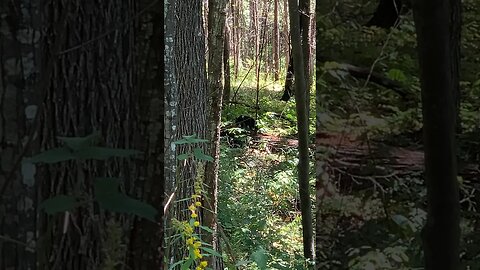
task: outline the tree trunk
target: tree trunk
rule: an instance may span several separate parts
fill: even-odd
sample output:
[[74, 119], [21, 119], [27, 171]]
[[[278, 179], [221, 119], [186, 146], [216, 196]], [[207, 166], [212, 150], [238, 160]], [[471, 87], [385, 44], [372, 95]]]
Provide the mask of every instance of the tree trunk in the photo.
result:
[[279, 16], [278, 12], [279, 0], [274, 0], [274, 12], [273, 33], [273, 37], [272, 48], [273, 52], [274, 80], [277, 81], [279, 80], [280, 65], [279, 60], [280, 62], [280, 38], [278, 16]]
[[[107, 146], [119, 148], [135, 148], [143, 151], [138, 143], [137, 104], [135, 59], [135, 31], [131, 25], [135, 10], [133, 1], [112, 1], [100, 4], [77, 1], [64, 2], [52, 0], [45, 3], [45, 16], [49, 22], [45, 44], [45, 62], [52, 66], [52, 70], [44, 70], [48, 75], [48, 83], [45, 87], [46, 97], [38, 131], [41, 150], [49, 149], [58, 146], [57, 136], [85, 136], [96, 130], [100, 131]], [[105, 227], [105, 222], [113, 216], [102, 211], [98, 212], [93, 204], [71, 211], [73, 222], [63, 236], [63, 217], [41, 215], [41, 220], [37, 223], [41, 234], [40, 240], [38, 269], [97, 269], [103, 266], [104, 251], [102, 247], [103, 241], [110, 236]], [[119, 160], [113, 161], [78, 164], [68, 163], [48, 166], [41, 166], [38, 174], [42, 181], [39, 202], [58, 194], [84, 192], [90, 193], [94, 176], [121, 176], [126, 180], [124, 188], [130, 194], [135, 190], [135, 181], [139, 175], [139, 168], [132, 162]], [[116, 221], [127, 228], [131, 226], [131, 218]], [[124, 25], [120, 31], [109, 31], [113, 25]], [[121, 249], [119, 258], [125, 258], [126, 249]], [[105, 33], [100, 40], [90, 42]], [[59, 43], [59, 48], [49, 45]]]
[[[220, 130], [223, 92], [222, 77], [222, 69], [225, 40], [225, 12], [227, 0], [209, 0], [208, 35], [208, 46], [209, 50], [208, 55], [208, 90], [209, 102], [208, 125], [209, 129], [208, 139], [210, 142], [210, 154], [215, 160], [206, 164], [205, 173], [205, 183], [207, 187], [206, 191], [209, 203], [205, 206], [210, 209], [203, 212], [205, 225], [212, 229], [213, 233], [207, 233], [207, 242], [209, 242], [214, 250], [220, 251], [218, 235], [217, 213], [218, 203], [218, 176], [220, 152]], [[214, 270], [223, 270], [223, 263], [221, 258], [212, 255], [209, 259], [209, 265]]]
[[227, 24], [225, 24], [225, 34], [223, 50], [223, 59], [224, 81], [224, 86], [223, 99], [224, 103], [228, 103], [230, 99], [231, 91], [231, 86], [230, 65], [230, 45], [229, 41], [230, 33], [229, 28]]
[[309, 102], [309, 89], [311, 84], [310, 79], [311, 78], [310, 73], [310, 60], [311, 62], [310, 55], [311, 55], [310, 50], [310, 0], [299, 0], [300, 22], [300, 26], [302, 42], [302, 48], [304, 60], [304, 72], [306, 80], [307, 86], [307, 102]]
[[459, 20], [460, 0], [424, 0], [414, 2], [414, 17], [416, 26], [422, 91], [422, 98], [425, 144], [425, 171], [427, 187], [428, 209], [427, 222], [423, 230], [424, 252], [427, 270], [441, 269], [450, 270], [460, 269], [459, 254], [459, 243], [460, 233], [459, 222], [460, 216], [455, 147], [455, 91], [458, 87], [459, 75], [458, 67], [459, 59], [458, 51], [459, 41]]
[[313, 225], [309, 187], [309, 161], [308, 132], [309, 126], [308, 122], [307, 101], [306, 91], [307, 85], [304, 69], [301, 35], [300, 22], [298, 13], [299, 9], [296, 0], [289, 0], [289, 4], [293, 61], [295, 72], [295, 97], [297, 116], [298, 138], [299, 144], [298, 149], [299, 153], [298, 176], [300, 200], [300, 205], [302, 216], [302, 226], [304, 250], [304, 255], [305, 259], [313, 260]]
[[[106, 251], [104, 243], [111, 235], [104, 223], [111, 219], [127, 235], [132, 222], [131, 217], [115, 219], [115, 215], [100, 211], [92, 204], [70, 211], [69, 225], [64, 228], [64, 215], [46, 216], [42, 210], [37, 216], [37, 203], [58, 194], [91, 194], [93, 177], [120, 176], [126, 180], [123, 188], [135, 197], [142, 194], [160, 210], [163, 193], [163, 171], [162, 88], [157, 89], [163, 78], [157, 67], [159, 63], [142, 61], [135, 63], [139, 59], [163, 59], [162, 41], [159, 30], [163, 24], [159, 15], [163, 13], [159, 5], [140, 3], [144, 20], [136, 24], [136, 8], [133, 1], [110, 1], [106, 3], [91, 3], [80, 1], [65, 2], [50, 0], [40, 4], [31, 2], [5, 7], [9, 14], [1, 24], [11, 31], [2, 33], [1, 64], [9, 64], [2, 68], [1, 81], [0, 107], [3, 114], [0, 133], [2, 142], [0, 180], [1, 190], [17, 197], [20, 201], [13, 203], [17, 209], [7, 207], [5, 216], [18, 215], [0, 228], [5, 229], [19, 221], [16, 233], [9, 232], [5, 235], [26, 237], [17, 243], [25, 242], [27, 246], [20, 249], [4, 246], [5, 241], [0, 241], [0, 269], [99, 269], [105, 266]], [[134, 148], [147, 153], [146, 160], [138, 160], [140, 165], [128, 160], [115, 160], [102, 162], [66, 163], [47, 166], [22, 163], [23, 158], [58, 145], [57, 136], [86, 136], [94, 130], [101, 131], [106, 146], [120, 148]], [[158, 266], [163, 233], [157, 225], [140, 222], [135, 225], [136, 231], [149, 237], [122, 239], [111, 255], [120, 258], [115, 263], [126, 264], [125, 258], [130, 257], [129, 250], [122, 248], [141, 239], [135, 250], [149, 266]], [[42, 22], [29, 14], [42, 14]], [[146, 13], [148, 9], [158, 10], [157, 15]], [[149, 193], [143, 193], [142, 184], [149, 187]], [[137, 187], [136, 179], [146, 179]], [[2, 200], [13, 199], [2, 194]], [[136, 55], [137, 50], [149, 54]], [[141, 127], [139, 121], [150, 124]], [[145, 23], [152, 18], [154, 23]], [[10, 47], [13, 51], [2, 51]], [[17, 142], [12, 135], [19, 136]], [[136, 108], [144, 108], [140, 113]]]
[[164, 256], [163, 249], [164, 232], [163, 227], [163, 199], [165, 192], [164, 169], [164, 157], [163, 152], [165, 147], [164, 134], [164, 72], [161, 68], [164, 60], [164, 39], [162, 35], [163, 27], [163, 6], [159, 0], [151, 7], [151, 1], [138, 1], [140, 10], [148, 10], [141, 18], [139, 23], [142, 27], [138, 34], [136, 42], [138, 64], [137, 81], [142, 83], [137, 87], [139, 91], [138, 112], [140, 123], [140, 138], [139, 147], [145, 154], [145, 160], [141, 164], [139, 171], [140, 179], [145, 179], [143, 183], [139, 183], [136, 187], [141, 188], [143, 200], [157, 208], [159, 214], [158, 223], [136, 218], [133, 224], [130, 249], [131, 258], [130, 267], [137, 270], [162, 269]]
[[39, 180], [34, 177], [36, 166], [22, 165], [22, 158], [32, 155], [32, 150], [37, 143], [34, 133], [38, 125], [38, 115], [42, 105], [41, 97], [42, 87], [39, 83], [39, 75], [40, 65], [39, 61], [42, 25], [39, 14], [41, 6], [38, 1], [0, 1], [0, 8], [0, 173], [0, 269], [35, 269], [36, 261], [35, 251], [36, 247], [36, 194]]
[[[166, 99], [173, 103], [168, 105], [167, 120], [171, 126], [167, 126], [166, 130], [175, 132], [172, 142], [185, 136], [195, 134], [200, 138], [207, 138], [207, 86], [205, 52], [205, 36], [202, 19], [202, 2], [197, 1], [175, 0], [172, 13], [175, 19], [174, 28], [166, 28], [170, 31], [174, 31], [173, 44], [170, 43], [173, 54], [173, 59], [167, 59], [168, 68], [173, 68], [174, 74], [168, 81], [170, 86]], [[174, 169], [175, 175], [167, 180], [174, 182], [167, 184], [171, 191], [175, 190], [175, 200], [190, 199], [194, 192], [193, 187], [197, 172], [198, 163], [190, 159], [177, 164]], [[182, 243], [167, 243], [166, 257], [168, 266], [183, 259], [188, 251]], [[168, 211], [168, 219], [175, 218], [181, 221], [189, 220], [190, 216], [187, 210], [189, 201], [173, 202]], [[192, 145], [177, 145], [176, 154], [192, 152]], [[167, 235], [172, 236], [175, 232], [170, 230]], [[170, 91], [178, 90], [178, 95]]]

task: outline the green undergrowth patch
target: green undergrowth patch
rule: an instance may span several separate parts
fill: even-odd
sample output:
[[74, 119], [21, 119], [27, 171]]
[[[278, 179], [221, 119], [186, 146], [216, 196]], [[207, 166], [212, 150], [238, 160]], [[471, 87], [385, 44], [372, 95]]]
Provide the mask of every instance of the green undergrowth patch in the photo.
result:
[[258, 250], [262, 250], [266, 261], [267, 269], [304, 269], [301, 224], [301, 217], [299, 208], [296, 175], [296, 151], [289, 151], [274, 153], [269, 153], [255, 148], [231, 149], [225, 146], [221, 152], [221, 158], [219, 202], [219, 218], [224, 229], [237, 263], [241, 264], [240, 269], [259, 269], [254, 254], [258, 254]]

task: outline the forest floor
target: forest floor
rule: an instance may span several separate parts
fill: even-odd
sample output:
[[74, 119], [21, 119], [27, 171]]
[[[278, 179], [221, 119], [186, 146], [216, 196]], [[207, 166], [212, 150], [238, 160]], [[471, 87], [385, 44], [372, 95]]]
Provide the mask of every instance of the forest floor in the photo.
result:
[[[352, 182], [364, 187], [369, 185], [376, 184], [382, 179], [396, 178], [408, 175], [416, 175], [423, 174], [424, 168], [424, 154], [422, 145], [417, 143], [410, 143], [406, 146], [405, 143], [395, 143], [395, 139], [389, 138], [389, 141], [372, 140], [348, 133], [332, 132], [324, 132], [316, 135], [316, 139], [317, 151], [321, 151], [328, 154], [326, 165], [331, 174], [336, 175], [341, 180], [338, 184], [343, 190], [347, 185], [351, 187]], [[267, 151], [277, 152], [279, 149], [292, 148], [296, 148], [299, 142], [295, 139], [282, 137], [269, 134], [257, 134], [255, 138], [255, 142], [267, 142]], [[459, 174], [465, 179], [471, 179], [480, 173], [480, 169], [478, 164], [461, 162], [459, 165]]]

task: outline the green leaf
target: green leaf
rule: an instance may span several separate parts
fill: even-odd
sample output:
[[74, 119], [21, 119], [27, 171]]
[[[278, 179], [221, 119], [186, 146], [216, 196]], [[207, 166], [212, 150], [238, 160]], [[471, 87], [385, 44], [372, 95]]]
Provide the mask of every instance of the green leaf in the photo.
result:
[[213, 233], [213, 230], [208, 227], [203, 226], [199, 226], [201, 229], [206, 231], [210, 233]]
[[203, 153], [203, 150], [199, 148], [194, 148], [193, 151], [194, 156], [198, 159], [208, 161], [212, 161], [214, 160], [213, 157], [210, 156]]
[[405, 75], [402, 70], [396, 69], [392, 69], [387, 73], [387, 77], [393, 80], [395, 80], [401, 82], [405, 82], [407, 79]]
[[94, 185], [94, 192], [95, 198], [101, 207], [107, 210], [115, 212], [133, 214], [150, 220], [155, 222], [155, 217], [158, 211], [150, 205], [140, 201], [133, 199], [126, 195], [119, 192], [120, 178], [96, 178]]
[[180, 160], [184, 160], [189, 158], [190, 156], [190, 154], [184, 153], [186, 154], [181, 154], [177, 156], [177, 159]]
[[77, 152], [74, 152], [75, 157], [79, 159], [90, 159], [103, 160], [107, 159], [111, 157], [121, 157], [123, 158], [128, 157], [142, 153], [143, 152], [131, 149], [107, 148], [109, 147], [86, 147]]
[[222, 257], [222, 255], [216, 251], [210, 248], [204, 247], [203, 246], [199, 248], [201, 249], [208, 253], [209, 254], [210, 254], [217, 257]]
[[182, 140], [175, 141], [174, 144], [178, 145], [189, 144], [190, 142], [185, 139], [180, 139]]
[[175, 268], [176, 266], [181, 264], [185, 262], [185, 260], [181, 260], [179, 261], [178, 261], [171, 265], [168, 269], [169, 270], [171, 270]]
[[54, 214], [60, 212], [70, 211], [72, 209], [76, 206], [76, 198], [71, 196], [63, 195], [59, 195], [54, 197], [53, 197], [46, 200], [42, 202], [39, 206], [40, 209], [44, 209], [45, 212], [49, 214]]
[[252, 253], [251, 257], [253, 261], [257, 264], [258, 267], [262, 270], [266, 269], [267, 263], [267, 256], [266, 251], [262, 248], [260, 247], [258, 250], [253, 253]]
[[326, 63], [325, 61], [323, 68], [327, 70], [336, 69], [340, 68], [342, 66], [339, 63], [335, 62], [331, 62], [327, 61]]
[[93, 145], [98, 142], [101, 137], [101, 136], [100, 132], [96, 131], [93, 132], [93, 133], [87, 136], [83, 137], [56, 137], [60, 140], [63, 141], [66, 146], [71, 149], [75, 151], [79, 151], [83, 148]]
[[241, 260], [239, 261], [234, 265], [237, 267], [244, 266], [248, 265], [251, 261], [245, 260]]
[[182, 264], [181, 269], [184, 270], [189, 270], [191, 265], [192, 265], [193, 261], [193, 260], [194, 259], [190, 258], [188, 259]]
[[133, 199], [124, 194], [117, 192], [119, 193], [104, 193], [96, 194], [100, 196], [95, 197], [96, 200], [103, 209], [118, 213], [133, 214], [138, 216], [149, 220], [155, 222], [155, 217], [157, 214], [157, 210], [152, 206], [148, 204], [138, 200]]
[[71, 160], [75, 158], [69, 148], [64, 147], [60, 147], [62, 148], [55, 148], [48, 150], [45, 151], [36, 155], [29, 159], [30, 162], [35, 163], [54, 163]]
[[208, 142], [208, 140], [202, 139], [197, 138], [197, 136], [195, 133], [194, 135], [184, 136], [183, 135], [183, 139], [174, 142], [176, 145], [189, 144], [199, 143]]

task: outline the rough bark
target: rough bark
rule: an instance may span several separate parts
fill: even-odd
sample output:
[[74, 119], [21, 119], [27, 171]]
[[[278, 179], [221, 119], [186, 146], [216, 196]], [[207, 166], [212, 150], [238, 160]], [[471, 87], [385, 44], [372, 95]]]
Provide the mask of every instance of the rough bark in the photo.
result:
[[[45, 42], [45, 63], [49, 63], [53, 66], [46, 89], [47, 93], [42, 114], [39, 135], [41, 150], [49, 149], [58, 146], [57, 136], [84, 136], [97, 129], [101, 132], [106, 146], [121, 148], [138, 148], [135, 142], [136, 118], [134, 101], [135, 97], [135, 74], [133, 65], [134, 31], [124, 23], [132, 20], [135, 9], [133, 3], [128, 1], [112, 1], [102, 4], [79, 1], [69, 1], [68, 3], [52, 0], [45, 3], [45, 17], [48, 18], [47, 35]], [[41, 248], [39, 246], [39, 269], [96, 269], [102, 265], [102, 239], [107, 235], [103, 223], [111, 216], [95, 210], [94, 204], [72, 211], [73, 224], [63, 236], [63, 218], [56, 216], [46, 216], [42, 214], [39, 224]], [[42, 181], [39, 201], [58, 194], [70, 194], [82, 191], [89, 193], [91, 189], [93, 176], [120, 175], [125, 179], [125, 188], [128, 193], [133, 193], [137, 171], [131, 162], [119, 160], [104, 163], [64, 164], [41, 167], [40, 175]], [[62, 51], [60, 53], [48, 44], [60, 43]], [[109, 31], [114, 27], [119, 27], [117, 31]], [[129, 218], [124, 225], [129, 224]], [[104, 34], [101, 39], [97, 37]]]
[[42, 23], [39, 14], [41, 4], [37, 1], [0, 1], [0, 8], [0, 269], [34, 269], [36, 260], [35, 256], [36, 242], [36, 192], [38, 183], [34, 177], [36, 166], [22, 165], [22, 159], [32, 154], [32, 149], [36, 142], [33, 132], [38, 122], [36, 116], [41, 106], [39, 91], [38, 78], [40, 62], [38, 57], [40, 51]]
[[418, 52], [419, 56], [424, 128], [425, 160], [425, 172], [427, 188], [428, 209], [427, 222], [422, 232], [424, 244], [424, 253], [427, 270], [439, 269], [452, 270], [460, 269], [459, 260], [459, 242], [460, 234], [459, 221], [460, 217], [459, 200], [456, 164], [455, 141], [455, 92], [459, 78], [458, 66], [459, 20], [459, 15], [460, 0], [424, 0], [414, 2], [414, 16], [417, 32]]
[[[208, 90], [209, 102], [208, 125], [209, 129], [208, 139], [210, 142], [210, 154], [215, 160], [206, 164], [205, 175], [205, 183], [207, 187], [207, 193], [209, 204], [207, 205], [211, 211], [203, 211], [205, 224], [212, 229], [213, 233], [207, 235], [207, 241], [212, 244], [213, 249], [219, 251], [220, 249], [218, 235], [217, 213], [218, 203], [218, 176], [220, 152], [220, 130], [223, 92], [222, 75], [223, 54], [225, 20], [225, 10], [227, 2], [224, 0], [209, 0], [208, 34]], [[214, 270], [224, 269], [222, 259], [215, 256], [209, 258], [209, 265]]]
[[309, 186], [309, 146], [308, 135], [309, 123], [308, 125], [307, 98], [306, 94], [307, 84], [304, 69], [304, 63], [301, 37], [301, 33], [299, 15], [299, 9], [296, 0], [289, 0], [289, 6], [293, 63], [295, 70], [295, 97], [297, 116], [298, 137], [299, 143], [298, 149], [299, 153], [298, 174], [300, 201], [300, 205], [302, 216], [302, 228], [304, 251], [304, 258], [313, 260], [314, 256], [313, 251], [313, 225]]
[[176, 154], [174, 140], [177, 121], [178, 90], [175, 75], [175, 59], [173, 53], [176, 24], [175, 11], [176, 0], [165, 1], [165, 77], [164, 83], [165, 87], [165, 174], [166, 190], [169, 195], [174, 191], [176, 164]]
[[[177, 106], [171, 117], [174, 122], [169, 122], [175, 126], [166, 128], [174, 132], [173, 140], [179, 139], [183, 136], [195, 134], [200, 138], [207, 138], [207, 86], [205, 52], [205, 36], [202, 17], [202, 2], [197, 1], [177, 0], [173, 6], [174, 10], [175, 28], [170, 28], [174, 33], [172, 49], [174, 58], [169, 60], [170, 67], [174, 71], [175, 87], [178, 93], [173, 101]], [[169, 187], [175, 189], [175, 199], [179, 200], [192, 197], [193, 191], [193, 186], [197, 170], [197, 163], [192, 160], [185, 160], [175, 166], [175, 174], [174, 183], [168, 183]], [[182, 243], [177, 243], [168, 246], [166, 255], [168, 265], [181, 260], [185, 257], [186, 251]], [[168, 218], [174, 217], [179, 220], [189, 220], [189, 214], [184, 210], [188, 208], [188, 201], [183, 201], [171, 205], [168, 211]], [[179, 145], [175, 150], [177, 154], [191, 152], [192, 148], [188, 145]], [[167, 98], [172, 97], [176, 93], [168, 93]], [[169, 104], [171, 110], [174, 104]], [[169, 235], [175, 232], [171, 231]]]
[[135, 219], [131, 235], [131, 243], [129, 252], [131, 255], [130, 268], [139, 270], [156, 269], [162, 269], [163, 263], [163, 241], [164, 237], [163, 224], [163, 200], [165, 192], [164, 169], [164, 79], [164, 39], [162, 34], [163, 30], [163, 4], [159, 1], [151, 6], [152, 1], [138, 1], [140, 10], [149, 9], [142, 17], [139, 23], [141, 27], [136, 42], [138, 64], [137, 81], [142, 83], [136, 87], [139, 92], [138, 109], [140, 138], [139, 147], [145, 154], [145, 159], [139, 169], [140, 179], [145, 179], [135, 187], [142, 190], [142, 197], [144, 201], [156, 207], [158, 211], [157, 223], [142, 219]]

